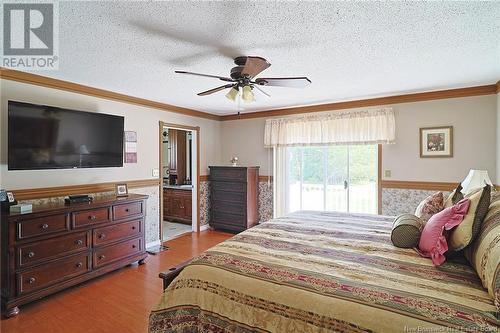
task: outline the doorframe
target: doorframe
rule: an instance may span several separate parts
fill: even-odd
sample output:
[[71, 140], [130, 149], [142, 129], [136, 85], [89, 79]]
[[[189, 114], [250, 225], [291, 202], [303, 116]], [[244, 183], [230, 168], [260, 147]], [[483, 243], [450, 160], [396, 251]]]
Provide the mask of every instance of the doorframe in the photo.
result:
[[200, 161], [200, 126], [191, 126], [179, 124], [169, 123], [163, 121], [159, 121], [159, 131], [158, 135], [159, 145], [159, 169], [161, 177], [160, 178], [159, 190], [160, 194], [159, 217], [159, 222], [160, 244], [163, 245], [163, 171], [162, 167], [163, 163], [163, 143], [162, 136], [164, 127], [183, 130], [188, 131], [192, 131], [196, 132], [196, 203], [196, 225], [195, 232], [200, 233]]
[[382, 144], [378, 144], [377, 147], [377, 190], [378, 194], [377, 201], [377, 207], [378, 215], [382, 215]]

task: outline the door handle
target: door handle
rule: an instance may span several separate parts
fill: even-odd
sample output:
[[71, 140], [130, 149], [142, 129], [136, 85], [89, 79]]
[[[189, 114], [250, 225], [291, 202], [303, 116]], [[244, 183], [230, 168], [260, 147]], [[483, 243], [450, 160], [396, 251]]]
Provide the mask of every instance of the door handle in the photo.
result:
[[344, 180], [344, 190], [347, 190], [348, 186], [348, 181], [346, 180]]

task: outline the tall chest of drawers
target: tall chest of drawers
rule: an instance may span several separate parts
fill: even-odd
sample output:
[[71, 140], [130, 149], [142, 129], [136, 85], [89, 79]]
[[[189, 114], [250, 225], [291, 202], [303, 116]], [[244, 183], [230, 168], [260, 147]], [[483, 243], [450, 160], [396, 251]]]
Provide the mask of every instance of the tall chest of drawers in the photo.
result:
[[43, 297], [137, 261], [142, 264], [147, 255], [145, 248], [145, 231], [144, 224], [146, 196], [133, 194], [126, 197], [108, 197], [96, 200], [91, 203], [71, 205], [51, 205], [35, 207], [31, 213], [19, 214], [3, 214], [1, 221], [1, 269], [2, 309], [5, 316], [13, 316], [19, 312], [18, 306]]
[[259, 167], [240, 167], [210, 166], [211, 206], [211, 215], [210, 224], [214, 229], [226, 230], [236, 232], [241, 232], [257, 224], [259, 220], [258, 205], [258, 189]]

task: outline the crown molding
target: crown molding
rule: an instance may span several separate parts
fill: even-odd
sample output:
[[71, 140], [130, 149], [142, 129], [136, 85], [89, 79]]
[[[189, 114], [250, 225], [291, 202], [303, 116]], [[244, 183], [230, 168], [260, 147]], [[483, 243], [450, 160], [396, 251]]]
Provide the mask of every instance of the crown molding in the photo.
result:
[[297, 114], [330, 111], [345, 109], [404, 103], [453, 98], [476, 96], [495, 94], [500, 92], [500, 80], [495, 84], [471, 87], [407, 94], [391, 96], [314, 105], [278, 109], [262, 111], [251, 112], [238, 115], [229, 115], [221, 116], [191, 109], [172, 105], [92, 87], [26, 72], [8, 69], [0, 66], [0, 78], [13, 81], [56, 89], [125, 103], [137, 105], [190, 116], [221, 121], [247, 119], [280, 116]]
[[0, 78], [3, 79], [55, 89], [72, 92], [95, 97], [147, 107], [180, 114], [214, 120], [220, 120], [220, 116], [204, 112], [163, 103], [141, 98], [97, 88], [61, 80], [47, 77], [31, 73], [8, 69], [0, 67]]
[[384, 105], [405, 103], [434, 100], [485, 95], [495, 94], [499, 91], [500, 85], [500, 81], [495, 84], [471, 87], [415, 93], [366, 99], [348, 101], [298, 107], [287, 108], [264, 111], [251, 112], [238, 115], [231, 115], [221, 116], [222, 121], [269, 117], [291, 115], [298, 114], [330, 111], [363, 107], [367, 107]]
[[25, 200], [55, 197], [60, 197], [70, 195], [95, 193], [102, 192], [115, 191], [116, 184], [127, 184], [129, 189], [146, 187], [159, 186], [160, 182], [159, 178], [151, 179], [134, 180], [99, 183], [63, 186], [42, 188], [36, 188], [12, 190], [16, 199], [19, 200]]

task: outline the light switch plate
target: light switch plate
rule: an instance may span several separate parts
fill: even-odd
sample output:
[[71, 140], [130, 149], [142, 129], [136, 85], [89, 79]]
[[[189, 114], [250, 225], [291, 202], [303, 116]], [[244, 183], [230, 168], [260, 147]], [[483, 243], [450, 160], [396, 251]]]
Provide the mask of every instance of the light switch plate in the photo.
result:
[[385, 170], [384, 174], [386, 178], [390, 178], [391, 176], [391, 170]]
[[158, 168], [154, 168], [153, 170], [152, 168], [152, 177], [159, 177], [159, 170]]

